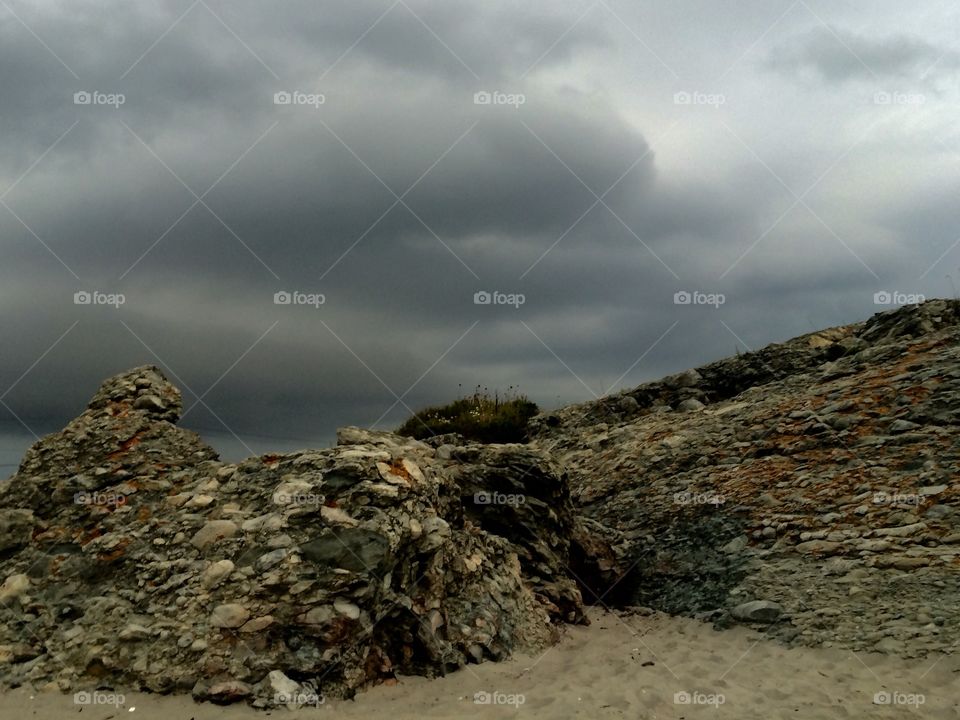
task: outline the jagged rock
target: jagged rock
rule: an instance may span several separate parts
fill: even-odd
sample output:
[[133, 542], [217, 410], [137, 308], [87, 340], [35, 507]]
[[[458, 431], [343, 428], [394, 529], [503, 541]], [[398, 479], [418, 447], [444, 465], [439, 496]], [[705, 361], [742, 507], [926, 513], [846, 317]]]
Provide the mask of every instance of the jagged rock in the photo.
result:
[[182, 411], [182, 399], [179, 390], [167, 381], [160, 370], [154, 366], [142, 366], [106, 380], [87, 406], [89, 411], [121, 412], [128, 407], [145, 411], [156, 418], [174, 423], [178, 420]]
[[458, 486], [465, 518], [478, 527], [510, 541], [518, 555], [525, 572], [532, 579], [534, 592], [549, 599], [552, 615], [568, 622], [586, 622], [581, 592], [571, 574], [571, 540], [580, 532], [569, 496], [567, 479], [560, 468], [544, 453], [522, 445], [471, 445], [457, 447], [452, 454], [459, 464], [453, 467], [453, 477]]
[[[897, 646], [912, 655], [947, 650], [960, 641], [960, 532], [960, 485], [956, 481], [960, 458], [960, 300], [935, 300], [882, 313], [864, 322], [824, 330], [719, 361], [625, 391], [617, 396], [565, 407], [530, 420], [531, 444], [550, 453], [569, 475], [575, 508], [598, 524], [592, 534], [604, 537], [620, 568], [633, 568], [627, 575], [608, 579], [595, 574], [587, 597], [604, 597], [607, 604], [644, 605], [671, 612], [703, 617], [757, 596], [779, 603], [790, 621], [777, 624], [775, 635], [792, 644], [831, 644], [856, 650], [874, 649], [862, 626], [879, 625], [884, 614], [912, 613], [935, 597], [944, 619], [935, 638], [915, 623], [916, 639]], [[633, 397], [640, 407], [626, 415], [617, 408], [618, 398]], [[664, 408], [697, 407], [690, 400], [706, 405], [697, 412], [664, 413]], [[854, 569], [866, 573], [854, 582], [841, 579]], [[850, 563], [842, 575], [825, 569]]]
[[[344, 428], [335, 448], [261, 457], [226, 466], [195, 434], [176, 427], [183, 400], [155, 367], [141, 367], [106, 381], [81, 416], [28, 450], [15, 477], [0, 487], [0, 558], [4, 619], [0, 627], [0, 684], [81, 687], [130, 685], [160, 693], [191, 689], [196, 698], [224, 702], [246, 699], [261, 707], [280, 706], [278, 686], [306, 697], [343, 697], [400, 673], [434, 676], [462, 665], [540, 648], [556, 639], [559, 622], [585, 622], [583, 597], [606, 604], [645, 606], [729, 622], [746, 598], [766, 598], [783, 610], [767, 630], [784, 641], [918, 654], [950, 648], [960, 640], [960, 597], [957, 469], [960, 455], [960, 301], [933, 301], [737, 356], [623, 393], [533, 418], [530, 445], [479, 446], [452, 435], [419, 442], [386, 433]], [[737, 612], [751, 622], [774, 613], [766, 606]]]
[[34, 526], [34, 516], [31, 510], [11, 508], [0, 509], [0, 552], [27, 544], [31, 539]]
[[[17, 474], [0, 489], [0, 573], [6, 618], [0, 626], [0, 660], [0, 684], [63, 682], [73, 688], [130, 685], [160, 693], [191, 689], [195, 697], [221, 703], [248, 700], [262, 707], [289, 704], [276, 697], [297, 687], [305, 697], [345, 697], [400, 672], [433, 676], [472, 662], [504, 658], [516, 650], [538, 651], [558, 638], [558, 621], [586, 622], [581, 594], [570, 566], [613, 568], [604, 539], [575, 521], [566, 475], [543, 453], [525, 446], [477, 446], [451, 436], [444, 455], [431, 445], [386, 433], [344, 428], [335, 448], [259, 457], [226, 467], [198, 437], [173, 425], [182, 408], [180, 396], [156, 368], [143, 367], [105, 381], [85, 412], [59, 433], [44, 438], [28, 451]], [[44, 655], [25, 653], [16, 645], [25, 637], [43, 637]], [[477, 493], [490, 493], [491, 503], [478, 502]]]
[[[37, 520], [44, 521], [63, 513], [66, 505], [74, 505], [70, 525], [81, 528], [87, 520], [121, 507], [136, 493], [151, 501], [164, 495], [193, 472], [205, 472], [204, 468], [217, 460], [217, 454], [202, 442], [197, 434], [172, 425], [183, 408], [180, 394], [154, 366], [144, 366], [107, 380], [90, 402], [86, 411], [59, 432], [42, 439], [27, 451], [14, 478], [0, 487], [0, 506], [32, 512]], [[133, 408], [136, 400], [144, 394], [161, 398], [167, 409], [161, 415]], [[3, 521], [0, 517], [0, 545], [4, 541]]]
[[692, 387], [699, 385], [703, 379], [700, 373], [695, 369], [691, 369], [668, 377], [663, 380], [664, 384], [669, 388], [674, 389]]

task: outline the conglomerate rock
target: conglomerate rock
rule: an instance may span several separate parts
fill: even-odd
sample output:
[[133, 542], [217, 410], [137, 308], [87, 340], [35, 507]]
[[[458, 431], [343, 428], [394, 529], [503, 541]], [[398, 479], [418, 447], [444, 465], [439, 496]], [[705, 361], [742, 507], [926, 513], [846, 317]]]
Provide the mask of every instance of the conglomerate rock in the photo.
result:
[[580, 592], [568, 566], [573, 564], [568, 534], [575, 525], [565, 477], [542, 452], [523, 446], [432, 446], [393, 435], [347, 427], [335, 448], [253, 458], [235, 465], [223, 464], [196, 435], [173, 425], [181, 410], [180, 394], [152, 367], [141, 367], [105, 382], [86, 411], [61, 432], [41, 440], [26, 455], [17, 474], [0, 488], [0, 681], [7, 686], [24, 684], [77, 689], [108, 685], [161, 692], [190, 691], [198, 698], [226, 702], [247, 699], [258, 705], [297, 705], [325, 696], [344, 696], [400, 673], [430, 675], [556, 641], [558, 622], [585, 622]]
[[[602, 399], [536, 417], [530, 422], [535, 446], [550, 452], [570, 475], [574, 502], [617, 552], [617, 561], [630, 572], [586, 595], [606, 596], [605, 603], [640, 604], [714, 620], [721, 626], [734, 621], [733, 609], [753, 601], [775, 602], [784, 610], [767, 634], [795, 644], [827, 644], [913, 656], [954, 648], [960, 635], [960, 300], [936, 300], [875, 315], [866, 322], [822, 331], [717, 362]], [[700, 410], [683, 411], [682, 403], [691, 398], [704, 405]]]
[[335, 448], [261, 457], [226, 465], [195, 434], [174, 425], [183, 409], [179, 393], [155, 367], [141, 367], [106, 381], [82, 415], [29, 450], [14, 478], [0, 486], [0, 684], [73, 689], [103, 686], [191, 692], [199, 699], [295, 707], [328, 696], [344, 697], [398, 673], [433, 674], [554, 642], [561, 622], [586, 622], [583, 599], [606, 605], [646, 605], [726, 624], [749, 621], [787, 643], [824, 644], [913, 656], [952, 649], [960, 639], [960, 301], [937, 300], [880, 314], [863, 323], [825, 330], [687, 371], [596, 401], [561, 409], [532, 419], [530, 445], [476, 445], [452, 434], [420, 442], [390, 434], [345, 427]]

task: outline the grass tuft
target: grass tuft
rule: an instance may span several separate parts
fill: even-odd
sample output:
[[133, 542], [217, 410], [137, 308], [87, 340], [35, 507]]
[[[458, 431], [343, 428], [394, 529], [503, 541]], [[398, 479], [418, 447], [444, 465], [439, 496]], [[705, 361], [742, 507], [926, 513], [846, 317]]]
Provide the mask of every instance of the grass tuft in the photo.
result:
[[502, 398], [497, 391], [492, 394], [486, 389], [478, 386], [472, 394], [458, 399], [447, 405], [429, 407], [419, 411], [400, 426], [396, 432], [404, 436], [420, 439], [450, 433], [457, 433], [469, 440], [486, 443], [527, 442], [527, 424], [530, 418], [539, 413], [539, 407], [524, 395], [517, 393], [512, 386]]

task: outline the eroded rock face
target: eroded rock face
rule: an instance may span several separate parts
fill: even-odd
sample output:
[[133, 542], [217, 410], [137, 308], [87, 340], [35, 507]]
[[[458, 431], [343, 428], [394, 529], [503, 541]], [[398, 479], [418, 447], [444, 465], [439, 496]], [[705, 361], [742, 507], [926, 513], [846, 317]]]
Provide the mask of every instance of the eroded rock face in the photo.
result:
[[[84, 412], [58, 433], [45, 437], [28, 450], [14, 478], [1, 489], [0, 507], [30, 510], [41, 520], [58, 516], [65, 519], [91, 513], [95, 516], [119, 497], [131, 498], [140, 492], [146, 501], [153, 501], [215, 461], [218, 455], [195, 434], [171, 423], [179, 417], [182, 407], [180, 392], [165, 379], [156, 367], [144, 366], [105, 381]], [[154, 398], [164, 406], [161, 411], [151, 402], [144, 407], [143, 398]]]
[[[608, 603], [635, 604], [716, 620], [721, 626], [752, 615], [735, 609], [750, 603], [774, 603], [784, 609], [766, 633], [794, 644], [825, 644], [915, 656], [950, 649], [960, 640], [960, 300], [937, 300], [882, 313], [862, 323], [826, 330], [721, 361], [586, 404], [569, 407], [532, 419], [534, 445], [551, 453], [570, 475], [576, 509], [596, 521], [595, 532], [605, 535], [622, 566], [634, 568], [626, 577], [598, 587]], [[683, 413], [691, 398], [706, 407]]]
[[[155, 368], [145, 366], [107, 381], [82, 415], [29, 450], [16, 476], [0, 488], [0, 679], [5, 685], [30, 684], [80, 689], [105, 684], [160, 692], [183, 691], [220, 703], [247, 700], [259, 706], [296, 705], [312, 697], [345, 697], [399, 672], [430, 675], [554, 642], [559, 621], [584, 621], [583, 600], [568, 566], [575, 563], [567, 535], [575, 525], [565, 476], [542, 452], [521, 446], [456, 446], [453, 452], [385, 433], [344, 428], [334, 449], [258, 457], [227, 466], [197, 436], [172, 424], [181, 411], [180, 395]], [[499, 493], [523, 499], [514, 506], [500, 505]], [[492, 506], [475, 495], [492, 492]]]

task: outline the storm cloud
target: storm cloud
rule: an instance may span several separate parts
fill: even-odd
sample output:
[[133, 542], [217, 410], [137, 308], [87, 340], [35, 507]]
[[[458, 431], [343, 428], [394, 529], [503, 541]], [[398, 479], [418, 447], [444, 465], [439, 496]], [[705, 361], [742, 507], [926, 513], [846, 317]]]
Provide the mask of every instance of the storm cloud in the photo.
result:
[[[906, 9], [890, 1], [859, 8], [822, 2], [740, 4], [587, 2], [532, 3], [387, 0], [346, 3], [174, 1], [145, 4], [6, 0], [0, 4], [0, 330], [0, 427], [29, 441], [74, 417], [104, 377], [137, 364], [159, 364], [185, 391], [186, 419], [232, 454], [329, 442], [339, 424], [395, 426], [414, 408], [481, 387], [517, 387], [545, 407], [580, 401], [726, 355], [876, 312], [875, 292], [953, 296], [960, 281], [960, 220], [956, 208], [960, 138], [956, 130], [957, 11], [950, 6]], [[520, 305], [475, 302], [484, 292], [524, 296]]]

